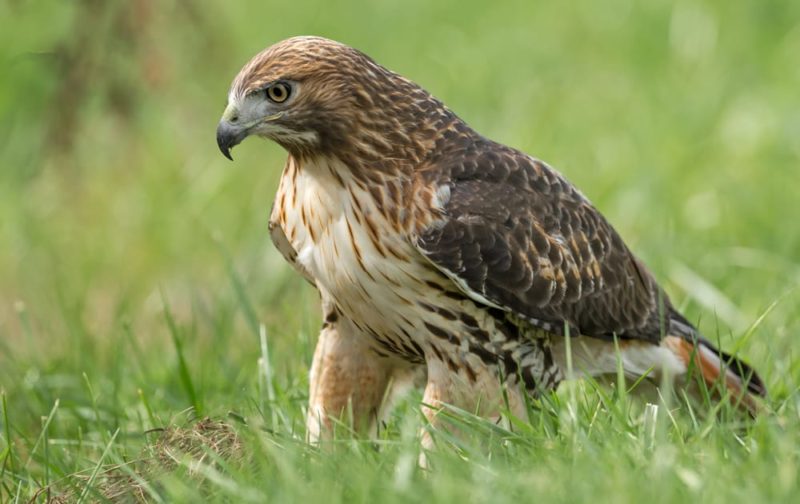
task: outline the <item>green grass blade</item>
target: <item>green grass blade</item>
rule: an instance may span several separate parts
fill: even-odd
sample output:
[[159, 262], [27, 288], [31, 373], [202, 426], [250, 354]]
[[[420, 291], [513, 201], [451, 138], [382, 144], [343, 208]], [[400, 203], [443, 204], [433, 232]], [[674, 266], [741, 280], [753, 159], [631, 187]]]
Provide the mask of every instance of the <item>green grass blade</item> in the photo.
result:
[[27, 469], [34, 456], [39, 446], [42, 442], [45, 437], [45, 434], [51, 423], [59, 407], [60, 402], [57, 398], [50, 412], [46, 418], [43, 426], [40, 433], [29, 454], [23, 467]]
[[178, 359], [178, 368], [180, 380], [186, 394], [197, 415], [201, 416], [203, 412], [202, 404], [194, 386], [185, 356], [181, 336], [173, 317], [166, 299], [162, 292], [162, 302], [164, 311], [164, 315]]
[[86, 484], [83, 491], [77, 500], [77, 504], [82, 504], [90, 494], [96, 478], [120, 431], [119, 427], [115, 431], [106, 445], [100, 458], [94, 467], [89, 479]]

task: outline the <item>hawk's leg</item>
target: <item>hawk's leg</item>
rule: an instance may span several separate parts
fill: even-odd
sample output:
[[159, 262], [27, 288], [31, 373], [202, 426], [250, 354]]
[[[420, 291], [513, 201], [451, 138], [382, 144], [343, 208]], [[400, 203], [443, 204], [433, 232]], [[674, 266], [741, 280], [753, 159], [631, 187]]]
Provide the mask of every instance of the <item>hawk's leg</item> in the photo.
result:
[[[422, 432], [422, 450], [430, 450], [435, 447], [431, 429], [445, 429], [452, 434], [459, 435], [458, 431], [444, 418], [447, 404], [496, 422], [500, 420], [502, 414], [507, 411], [518, 418], [527, 419], [527, 412], [524, 396], [524, 389], [514, 376], [505, 381], [495, 365], [488, 365], [476, 359], [472, 359], [455, 362], [457, 353], [453, 352], [448, 356], [445, 352], [439, 351], [444, 359], [432, 356], [427, 359], [428, 379], [423, 398], [423, 412], [430, 425]], [[427, 463], [423, 451], [419, 464], [425, 467]]]
[[394, 372], [394, 364], [390, 359], [382, 358], [370, 349], [368, 336], [362, 333], [330, 303], [322, 300], [325, 319], [314, 354], [310, 375], [309, 405], [307, 420], [307, 439], [313, 443], [331, 439], [337, 421], [352, 427], [356, 433], [374, 435], [385, 393]]

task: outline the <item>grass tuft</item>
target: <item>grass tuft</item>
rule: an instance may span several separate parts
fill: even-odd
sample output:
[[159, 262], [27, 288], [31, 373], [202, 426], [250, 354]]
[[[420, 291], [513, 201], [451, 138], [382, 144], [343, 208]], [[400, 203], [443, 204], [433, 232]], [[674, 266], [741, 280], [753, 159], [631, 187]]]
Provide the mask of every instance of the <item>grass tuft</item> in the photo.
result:
[[129, 503], [164, 502], [164, 480], [175, 475], [181, 470], [200, 487], [213, 481], [208, 482], [209, 474], [214, 474], [214, 478], [219, 478], [223, 467], [240, 464], [244, 455], [241, 441], [231, 424], [206, 418], [190, 424], [150, 430], [148, 436], [157, 435], [154, 441], [148, 443], [135, 459], [125, 462], [109, 464], [104, 462], [111, 453], [119, 431], [112, 435], [101, 456], [92, 470], [68, 475], [57, 483], [39, 490], [38, 495], [47, 496], [47, 501], [54, 503], [83, 502], [88, 499], [114, 503]]

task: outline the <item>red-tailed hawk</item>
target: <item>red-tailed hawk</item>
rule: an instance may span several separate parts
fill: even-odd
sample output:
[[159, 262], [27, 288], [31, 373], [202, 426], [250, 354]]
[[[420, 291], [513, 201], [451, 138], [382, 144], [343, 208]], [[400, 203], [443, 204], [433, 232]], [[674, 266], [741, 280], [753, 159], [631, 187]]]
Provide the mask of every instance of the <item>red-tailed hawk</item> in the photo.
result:
[[296, 37], [281, 42], [256, 55], [234, 79], [217, 133], [218, 146], [229, 159], [231, 148], [250, 135], [274, 140], [289, 152], [269, 223], [273, 241], [286, 258], [320, 292], [325, 320], [312, 364], [308, 430], [314, 441], [330, 432], [331, 418], [347, 412], [362, 429], [374, 422], [389, 387], [425, 375], [424, 411], [435, 426], [438, 404], [447, 403], [491, 417], [507, 406], [520, 417], [526, 417], [524, 396], [555, 388], [567, 373], [567, 334], [570, 338], [574, 371], [593, 376], [616, 373], [619, 362], [628, 377], [683, 378], [693, 368], [708, 384], [721, 383], [735, 401], [754, 411], [766, 388], [749, 366], [713, 347], [674, 307], [646, 267], [631, 252], [617, 233], [584, 195], [545, 162], [481, 136], [425, 90], [346, 45], [318, 37]]

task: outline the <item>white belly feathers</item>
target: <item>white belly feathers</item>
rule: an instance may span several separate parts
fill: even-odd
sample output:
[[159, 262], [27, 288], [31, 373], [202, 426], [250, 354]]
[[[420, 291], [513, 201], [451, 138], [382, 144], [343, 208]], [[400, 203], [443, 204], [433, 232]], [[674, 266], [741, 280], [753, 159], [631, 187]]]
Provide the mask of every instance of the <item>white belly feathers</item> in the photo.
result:
[[[413, 334], [424, 329], [417, 303], [422, 297], [431, 295], [429, 281], [442, 281], [442, 277], [415, 249], [408, 239], [396, 230], [376, 206], [374, 199], [359, 186], [345, 179], [347, 172], [341, 168], [320, 164], [299, 168], [290, 159], [282, 178], [273, 218], [277, 217], [288, 240], [296, 252], [296, 261], [313, 279], [318, 289], [332, 298], [340, 309], [361, 328], [379, 338], [387, 337], [400, 345]], [[338, 168], [341, 175], [335, 176], [331, 170]]]

